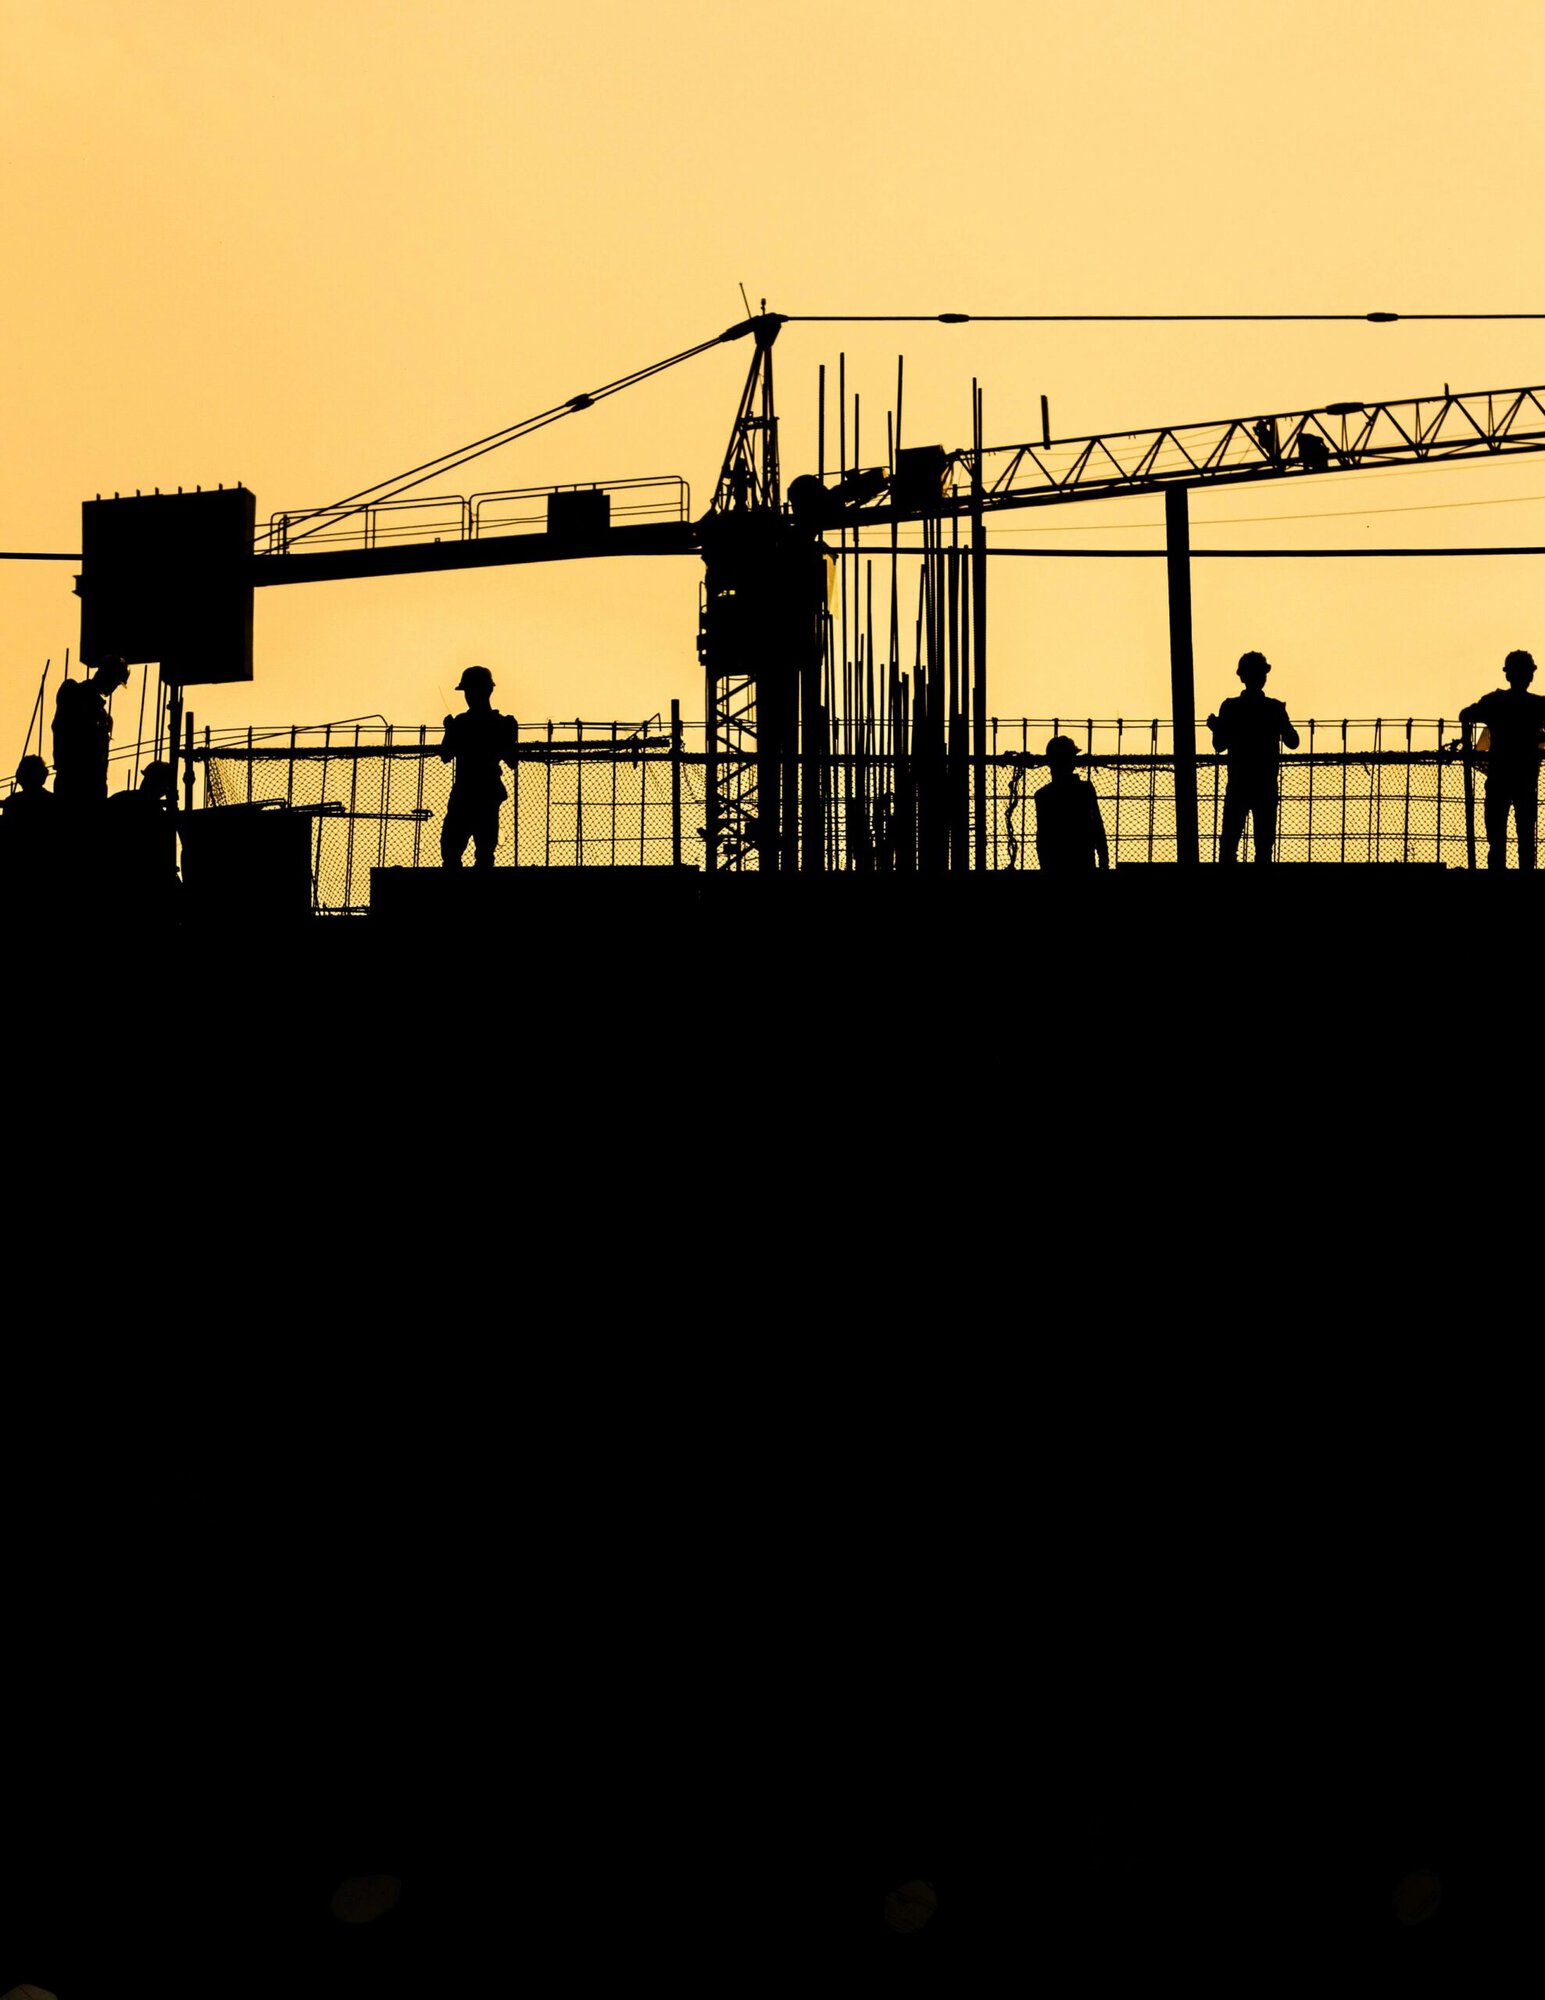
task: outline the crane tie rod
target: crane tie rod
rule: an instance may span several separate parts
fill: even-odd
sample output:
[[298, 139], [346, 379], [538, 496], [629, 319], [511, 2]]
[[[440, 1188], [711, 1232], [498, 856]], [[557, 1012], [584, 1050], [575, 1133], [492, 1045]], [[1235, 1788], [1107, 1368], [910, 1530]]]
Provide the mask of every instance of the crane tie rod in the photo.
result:
[[[582, 393], [543, 411], [352, 494], [330, 506], [311, 509], [292, 518], [298, 521], [312, 521], [313, 525], [288, 538], [292, 541], [308, 538], [340, 512], [391, 500], [434, 477], [454, 470], [476, 458], [527, 435], [720, 345], [754, 331], [759, 322], [748, 320], [731, 327], [715, 337], [614, 380], [593, 391]], [[782, 319], [780, 315], [766, 315], [770, 319]]]

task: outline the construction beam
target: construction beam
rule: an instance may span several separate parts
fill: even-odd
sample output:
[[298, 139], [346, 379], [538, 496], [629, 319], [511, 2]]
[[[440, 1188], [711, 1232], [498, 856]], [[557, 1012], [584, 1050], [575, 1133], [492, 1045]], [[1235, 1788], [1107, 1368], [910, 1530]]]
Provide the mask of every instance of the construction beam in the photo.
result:
[[[1178, 485], [1208, 487], [1405, 465], [1461, 463], [1545, 451], [1545, 387], [1525, 387], [1364, 404], [1332, 404], [1315, 410], [1236, 418], [1122, 433], [956, 451], [948, 455], [957, 483], [941, 504], [945, 515], [1061, 504], [1159, 492]], [[891, 500], [883, 477], [875, 502], [841, 509], [841, 524], [856, 528], [922, 518], [918, 505]]]
[[698, 554], [698, 526], [689, 522], [652, 522], [616, 527], [590, 537], [541, 533], [354, 548], [299, 548], [283, 554], [254, 556], [250, 575], [254, 587], [437, 572], [581, 558]]

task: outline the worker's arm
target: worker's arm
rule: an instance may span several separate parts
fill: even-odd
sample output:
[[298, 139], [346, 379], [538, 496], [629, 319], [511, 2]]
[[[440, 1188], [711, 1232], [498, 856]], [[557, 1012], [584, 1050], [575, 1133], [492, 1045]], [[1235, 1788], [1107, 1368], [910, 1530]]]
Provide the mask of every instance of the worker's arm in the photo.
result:
[[1091, 806], [1092, 828], [1098, 866], [1101, 870], [1108, 870], [1110, 865], [1106, 832], [1098, 798], [1091, 784], [1089, 793]]
[[1228, 747], [1226, 729], [1218, 714], [1209, 714], [1206, 720], [1211, 733], [1214, 749], [1225, 753]]
[[455, 755], [453, 744], [455, 718], [448, 714], [444, 719], [444, 735], [438, 753], [442, 762], [450, 763], [454, 761]]
[[1300, 739], [1292, 724], [1284, 704], [1282, 712], [1281, 740], [1287, 749], [1295, 750], [1299, 747]]

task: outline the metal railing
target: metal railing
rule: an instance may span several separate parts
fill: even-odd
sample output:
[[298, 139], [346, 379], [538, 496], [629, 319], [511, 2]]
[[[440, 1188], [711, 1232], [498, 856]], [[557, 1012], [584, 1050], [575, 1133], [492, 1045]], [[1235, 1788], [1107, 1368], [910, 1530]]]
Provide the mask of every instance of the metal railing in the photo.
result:
[[[368, 908], [371, 868], [440, 866], [439, 834], [454, 772], [439, 756], [440, 728], [354, 724], [207, 739], [200, 747], [207, 805], [289, 805], [313, 813], [314, 901], [318, 911], [341, 913]], [[704, 862], [706, 764], [703, 724], [683, 724], [674, 743], [669, 722], [658, 715], [639, 723], [574, 721], [517, 726], [518, 753], [500, 815], [495, 866], [620, 867]], [[1276, 858], [1283, 863], [1466, 863], [1463, 769], [1456, 725], [1443, 720], [1315, 720], [1300, 725], [1301, 747], [1281, 761]], [[1054, 732], [1074, 736], [1101, 806], [1113, 863], [1128, 867], [1176, 860], [1173, 749], [1166, 721], [993, 720], [986, 763], [987, 867], [999, 871], [1035, 869], [1033, 792], [1044, 779], [1044, 744]], [[822, 763], [828, 869], [884, 865], [884, 816], [895, 808], [892, 763], [882, 744], [867, 758], [838, 747]], [[1202, 860], [1217, 859], [1227, 767], [1211, 751], [1197, 755]], [[755, 867], [755, 856], [721, 857], [720, 865]]]
[[258, 555], [287, 554], [294, 542], [311, 549], [367, 548], [545, 532], [548, 526], [547, 502], [552, 495], [599, 491], [608, 497], [610, 522], [690, 521], [691, 497], [688, 482], [672, 475], [493, 491], [471, 495], [414, 496], [272, 514], [259, 542]]

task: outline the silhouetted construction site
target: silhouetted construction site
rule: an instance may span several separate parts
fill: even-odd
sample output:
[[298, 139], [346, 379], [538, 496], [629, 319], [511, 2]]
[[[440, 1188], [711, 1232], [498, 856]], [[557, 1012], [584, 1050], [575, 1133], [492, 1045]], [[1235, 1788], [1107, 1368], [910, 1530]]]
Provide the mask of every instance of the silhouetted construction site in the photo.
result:
[[[714, 338], [332, 504], [258, 517], [246, 490], [98, 497], [83, 507], [80, 662], [97, 672], [101, 744], [138, 694], [137, 729], [114, 737], [112, 777], [132, 786], [148, 765], [175, 767], [162, 802], [179, 835], [186, 910], [334, 918], [364, 915], [416, 874], [415, 908], [453, 895], [462, 914], [481, 906], [435, 877], [461, 861], [444, 841], [465, 777], [440, 728], [366, 722], [200, 732], [192, 701], [200, 684], [252, 680], [252, 595], [259, 588], [476, 567], [642, 555], [699, 559], [701, 711], [677, 697], [644, 721], [527, 723], [490, 711], [511, 746], [493, 760], [473, 871], [632, 872], [635, 884], [680, 877], [1032, 877], [1047, 861], [1036, 832], [1050, 739], [1058, 739], [1093, 826], [1089, 863], [1180, 874], [1235, 856], [1246, 807], [1226, 803], [1243, 751], [1195, 713], [1188, 495], [1210, 487], [1545, 450], [1545, 389], [1488, 390], [1229, 418], [1112, 436], [1053, 439], [1044, 398], [1040, 439], [988, 446], [980, 384], [970, 383], [968, 442], [915, 444], [905, 428], [905, 366], [880, 423], [866, 417], [844, 374], [820, 372], [816, 466], [784, 482], [772, 362], [784, 316], [764, 310]], [[1165, 499], [1170, 713], [1149, 720], [996, 716], [990, 690], [989, 561], [1051, 552], [989, 546], [985, 524], [1000, 514], [1140, 493]], [[1479, 708], [1448, 718], [1288, 720], [1260, 691], [1264, 660], [1256, 689], [1287, 735], [1251, 779], [1255, 859], [1284, 867], [1475, 868], [1478, 777], [1490, 778]], [[447, 496], [422, 493], [477, 458], [727, 342], [748, 341], [752, 355], [709, 506], [698, 515], [679, 476]], [[1491, 841], [1491, 864], [1533, 869], [1537, 839], [1532, 803], [1517, 787], [1514, 821]], [[45, 671], [25, 748], [44, 753], [49, 687]], [[1358, 551], [1357, 556], [1508, 554], [1524, 550]]]

